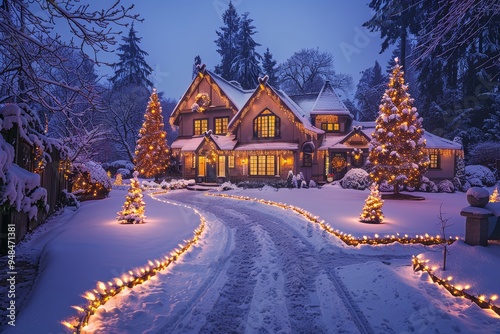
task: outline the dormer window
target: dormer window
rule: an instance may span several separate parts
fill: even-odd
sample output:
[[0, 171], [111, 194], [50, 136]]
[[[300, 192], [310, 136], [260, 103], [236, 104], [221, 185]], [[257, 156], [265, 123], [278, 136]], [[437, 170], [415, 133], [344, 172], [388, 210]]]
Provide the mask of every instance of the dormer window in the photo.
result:
[[215, 134], [218, 135], [222, 135], [227, 133], [227, 131], [229, 119], [228, 117], [218, 117], [214, 119], [215, 130]]
[[338, 123], [334, 123], [325, 122], [321, 123], [321, 129], [325, 131], [326, 132], [339, 132], [340, 130], [340, 124]]
[[270, 110], [266, 109], [255, 118], [253, 126], [254, 134], [254, 138], [280, 138], [280, 118], [273, 114]]

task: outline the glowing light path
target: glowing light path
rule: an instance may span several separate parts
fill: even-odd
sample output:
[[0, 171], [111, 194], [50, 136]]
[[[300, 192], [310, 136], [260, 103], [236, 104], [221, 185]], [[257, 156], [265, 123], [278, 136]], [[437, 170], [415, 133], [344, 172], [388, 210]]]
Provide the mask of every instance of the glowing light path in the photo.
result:
[[153, 199], [177, 206], [181, 206], [193, 210], [200, 218], [200, 225], [193, 231], [194, 237], [179, 244], [179, 248], [174, 249], [171, 253], [159, 259], [149, 260], [147, 264], [141, 267], [128, 271], [106, 283], [102, 282], [98, 282], [95, 289], [86, 292], [82, 296], [89, 301], [86, 306], [73, 306], [73, 308], [79, 312], [79, 316], [74, 319], [67, 321], [63, 321], [62, 324], [75, 333], [80, 333], [88, 323], [90, 318], [100, 306], [104, 305], [111, 298], [115, 296], [125, 289], [140, 285], [154, 277], [158, 272], [165, 269], [178, 260], [180, 256], [186, 253], [199, 239], [205, 227], [206, 219], [197, 209], [187, 205], [174, 202], [164, 199], [159, 199], [154, 196], [162, 194], [166, 192], [158, 192], [149, 194]]

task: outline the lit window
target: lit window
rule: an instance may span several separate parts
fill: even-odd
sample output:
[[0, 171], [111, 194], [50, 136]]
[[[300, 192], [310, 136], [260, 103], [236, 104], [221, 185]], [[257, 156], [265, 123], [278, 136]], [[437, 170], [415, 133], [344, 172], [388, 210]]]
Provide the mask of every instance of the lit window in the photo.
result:
[[228, 123], [229, 118], [227, 117], [222, 117], [218, 118], [215, 118], [215, 134], [223, 134], [227, 133]]
[[265, 109], [258, 117], [254, 119], [254, 138], [276, 138], [280, 137], [280, 121], [279, 117], [275, 116], [271, 111]]
[[234, 156], [228, 156], [228, 168], [235, 168], [235, 161]]
[[206, 166], [205, 161], [205, 157], [203, 156], [199, 156], [198, 159], [198, 176], [205, 176], [205, 170]]
[[194, 135], [200, 135], [208, 130], [208, 119], [198, 119], [194, 120]]
[[430, 154], [429, 157], [430, 163], [429, 168], [432, 169], [438, 169], [439, 167], [439, 155], [437, 154]]
[[276, 173], [276, 167], [275, 163], [276, 159], [275, 156], [250, 156], [250, 176], [274, 176]]
[[221, 177], [225, 177], [226, 175], [226, 156], [220, 155], [218, 158], [218, 176]]
[[321, 129], [327, 132], [337, 132], [340, 130], [340, 126], [339, 123], [322, 123], [321, 125]]

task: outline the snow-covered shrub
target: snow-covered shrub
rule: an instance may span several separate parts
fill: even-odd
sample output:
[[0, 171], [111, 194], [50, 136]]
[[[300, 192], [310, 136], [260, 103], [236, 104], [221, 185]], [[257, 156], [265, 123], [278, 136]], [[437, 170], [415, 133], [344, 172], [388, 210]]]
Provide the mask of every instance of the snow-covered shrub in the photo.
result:
[[298, 188], [298, 182], [297, 177], [298, 176], [294, 175], [292, 177], [292, 188]]
[[122, 178], [130, 178], [132, 173], [131, 170], [124, 168], [120, 168], [116, 170], [116, 175], [120, 174]]
[[108, 163], [103, 163], [103, 165], [102, 165], [105, 170], [110, 171], [114, 176], [117, 172], [118, 173], [122, 174], [122, 177], [126, 178], [130, 178], [135, 168], [134, 164], [127, 160], [118, 160]]
[[298, 188], [301, 188], [302, 184], [302, 183], [304, 180], [304, 176], [302, 172], [300, 172], [300, 173], [296, 175], [296, 184]]
[[302, 180], [301, 183], [301, 188], [308, 188], [308, 185], [306, 181], [304, 180]]
[[436, 184], [432, 181], [430, 181], [426, 176], [422, 177], [422, 181], [418, 189], [423, 192], [430, 192], [434, 193], [438, 192], [438, 188]]
[[151, 180], [143, 180], [141, 184], [140, 183], [141, 188], [146, 189], [159, 189], [161, 185]]
[[73, 193], [69, 192], [65, 189], [62, 190], [60, 197], [60, 203], [61, 207], [70, 206], [75, 206], [77, 209], [80, 205], [80, 203], [77, 198]]
[[93, 161], [88, 161], [83, 163], [74, 163], [73, 168], [75, 176], [73, 182], [72, 191], [80, 201], [91, 199], [101, 199], [107, 197], [112, 187], [112, 183], [105, 170], [97, 163]]
[[467, 181], [473, 186], [480, 186], [478, 187], [487, 186], [493, 186], [496, 182], [496, 178], [493, 172], [488, 168], [484, 166], [480, 165], [469, 165], [465, 167], [465, 173]]
[[223, 183], [218, 187], [218, 191], [224, 191], [233, 190], [237, 189], [237, 186], [228, 181]]
[[379, 186], [379, 191], [384, 192], [393, 192], [394, 190], [394, 186], [389, 184], [387, 181], [383, 181]]
[[455, 190], [459, 191], [463, 191], [463, 183], [460, 178], [461, 177], [455, 176], [452, 181], [453, 185], [455, 189]]
[[286, 183], [287, 183], [287, 187], [289, 188], [293, 188], [293, 178], [294, 176], [292, 171], [291, 169], [288, 173]]
[[239, 182], [237, 185], [238, 188], [249, 189], [262, 188], [266, 185], [265, 184], [264, 182], [254, 181], [241, 181], [243, 182]]
[[309, 182], [309, 188], [316, 188], [317, 186], [316, 182], [315, 181], [311, 179]]
[[451, 180], [443, 180], [439, 182], [437, 186], [439, 192], [451, 193], [455, 192], [455, 188]]
[[472, 187], [470, 183], [468, 182], [470, 181], [465, 181], [465, 182], [462, 187], [462, 192], [466, 192], [467, 191]]
[[492, 168], [496, 165], [496, 161], [500, 159], [500, 142], [483, 142], [475, 145], [470, 151], [468, 159], [468, 163], [471, 165], [480, 165], [487, 166]]
[[369, 175], [366, 171], [360, 168], [353, 168], [348, 171], [345, 175], [339, 182], [342, 187], [346, 189], [354, 189], [363, 190], [370, 186]]

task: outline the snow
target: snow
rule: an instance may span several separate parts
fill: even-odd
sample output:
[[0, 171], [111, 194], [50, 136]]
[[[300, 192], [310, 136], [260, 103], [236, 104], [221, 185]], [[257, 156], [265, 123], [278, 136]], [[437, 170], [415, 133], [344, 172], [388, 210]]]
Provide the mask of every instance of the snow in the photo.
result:
[[[376, 333], [427, 332], [496, 333], [500, 324], [500, 316], [479, 307], [467, 300], [453, 297], [443, 288], [431, 282], [427, 273], [412, 272], [411, 255], [429, 260], [438, 276], [453, 276], [453, 283], [470, 285], [469, 293], [491, 295], [500, 293], [500, 243], [490, 241], [489, 247], [469, 246], [459, 240], [450, 246], [446, 273], [440, 271], [442, 247], [398, 244], [352, 247], [291, 211], [253, 202], [207, 196], [197, 191], [177, 190], [144, 198], [148, 220], [146, 224], [121, 225], [114, 219], [127, 193], [124, 187], [117, 187], [103, 200], [83, 202], [77, 211], [66, 210], [54, 218], [16, 248], [19, 255], [41, 252], [40, 272], [27, 303], [16, 319], [16, 327], [4, 326], [5, 333], [63, 332], [60, 321], [67, 320], [76, 314], [71, 305], [85, 305], [82, 294], [94, 288], [98, 281], [106, 282], [133, 268], [139, 267], [168, 253], [184, 240], [191, 237], [200, 219], [187, 207], [171, 205], [169, 201], [184, 202], [199, 209], [208, 223], [198, 243], [175, 263], [144, 284], [123, 291], [98, 310], [85, 332], [149, 333], [164, 332], [186, 333], [209, 332], [281, 333], [300, 332], [359, 333], [361, 329]], [[468, 204], [464, 193], [424, 193], [425, 201], [385, 200], [382, 208], [385, 218], [383, 224], [364, 224], [357, 220], [369, 191], [343, 189], [337, 185], [327, 185], [320, 188], [300, 189], [237, 189], [220, 193], [267, 199], [300, 207], [318, 216], [334, 228], [357, 237], [379, 235], [439, 233], [437, 214], [442, 204], [443, 215], [451, 225], [446, 231], [447, 235], [464, 237], [466, 219], [459, 214]]]

